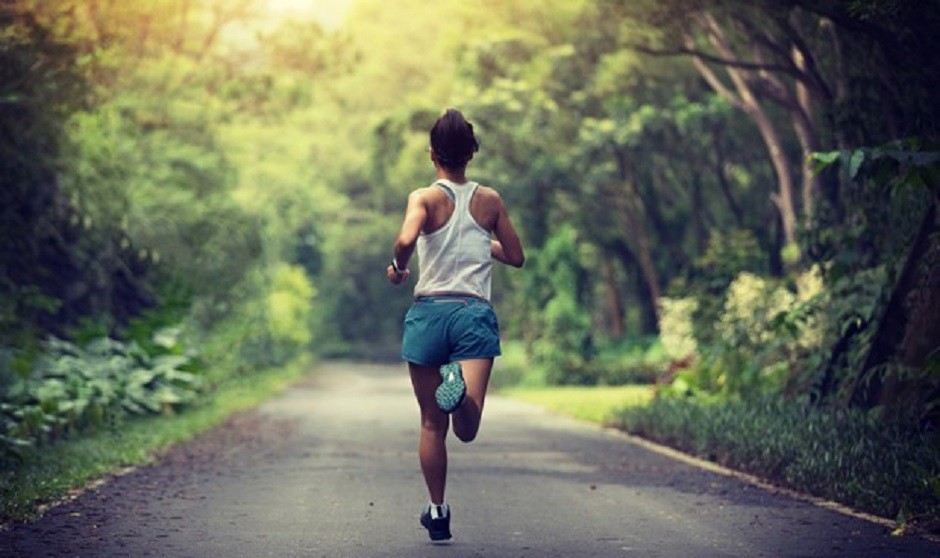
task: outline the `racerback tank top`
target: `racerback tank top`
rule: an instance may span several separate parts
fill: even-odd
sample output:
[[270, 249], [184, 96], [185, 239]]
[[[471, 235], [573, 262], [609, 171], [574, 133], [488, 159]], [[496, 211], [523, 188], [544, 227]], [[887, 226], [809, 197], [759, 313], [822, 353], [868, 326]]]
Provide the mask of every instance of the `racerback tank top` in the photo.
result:
[[454, 212], [444, 226], [429, 234], [421, 233], [417, 241], [416, 251], [419, 262], [419, 278], [414, 291], [415, 296], [447, 293], [452, 294], [469, 294], [490, 300], [490, 292], [492, 263], [491, 250], [491, 233], [478, 224], [470, 213], [470, 201], [479, 185], [474, 182], [458, 184], [448, 180], [440, 180], [434, 184], [443, 190], [455, 204]]

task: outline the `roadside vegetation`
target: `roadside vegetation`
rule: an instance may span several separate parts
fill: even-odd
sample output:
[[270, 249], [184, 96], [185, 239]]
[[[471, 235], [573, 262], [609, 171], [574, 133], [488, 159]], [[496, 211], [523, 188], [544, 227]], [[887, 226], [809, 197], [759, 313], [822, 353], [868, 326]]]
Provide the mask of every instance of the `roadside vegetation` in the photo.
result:
[[[105, 435], [117, 424], [170, 420], [206, 405], [232, 382], [249, 381], [262, 371], [289, 368], [302, 357], [395, 359], [411, 287], [391, 288], [383, 273], [408, 192], [430, 181], [426, 131], [445, 107], [458, 106], [473, 122], [483, 144], [470, 176], [500, 189], [527, 250], [524, 270], [497, 269], [493, 290], [506, 348], [493, 387], [531, 390], [563, 387], [572, 401], [591, 391], [582, 386], [654, 385], [651, 401], [611, 415], [622, 428], [879, 514], [926, 526], [937, 517], [940, 471], [936, 450], [940, 419], [940, 119], [935, 98], [940, 86], [940, 9], [934, 4], [868, 0], [809, 2], [546, 0], [483, 1], [361, 0], [298, 3], [288, 17], [264, 0], [155, 0], [147, 3], [15, 0], [0, 7], [0, 464], [4, 475], [81, 438]], [[325, 5], [346, 7], [340, 19], [315, 13]]]
[[60, 436], [56, 443], [20, 449], [19, 459], [4, 467], [0, 491], [0, 523], [31, 520], [38, 516], [44, 508], [70, 496], [93, 481], [107, 477], [124, 468], [151, 463], [160, 453], [171, 445], [186, 441], [225, 421], [235, 413], [250, 409], [276, 394], [308, 373], [311, 365], [309, 359], [301, 358], [287, 366], [261, 371], [253, 375], [230, 379], [215, 388], [211, 394], [196, 395], [184, 406], [160, 406], [161, 410], [148, 415], [130, 414], [114, 416], [94, 429], [78, 429]]
[[604, 387], [584, 386], [563, 386], [521, 387], [502, 389], [500, 394], [526, 401], [575, 418], [613, 427], [618, 416], [618, 412], [625, 408], [644, 407], [648, 405], [654, 396], [654, 387], [645, 385], [625, 385]]

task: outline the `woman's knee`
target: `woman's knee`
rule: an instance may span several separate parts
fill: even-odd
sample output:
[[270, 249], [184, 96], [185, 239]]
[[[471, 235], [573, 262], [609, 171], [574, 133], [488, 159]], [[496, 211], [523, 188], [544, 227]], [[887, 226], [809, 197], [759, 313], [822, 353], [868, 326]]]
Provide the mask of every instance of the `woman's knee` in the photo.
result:
[[473, 416], [462, 415], [464, 416], [455, 416], [454, 425], [454, 434], [461, 442], [468, 443], [474, 441], [478, 433], [480, 425], [480, 419], [479, 415]]
[[478, 428], [473, 429], [469, 431], [460, 430], [455, 427], [455, 435], [461, 442], [466, 443], [470, 443], [474, 441], [477, 436]]
[[442, 435], [446, 435], [449, 425], [449, 421], [447, 415], [440, 413], [428, 413], [421, 416], [421, 424], [422, 430]]

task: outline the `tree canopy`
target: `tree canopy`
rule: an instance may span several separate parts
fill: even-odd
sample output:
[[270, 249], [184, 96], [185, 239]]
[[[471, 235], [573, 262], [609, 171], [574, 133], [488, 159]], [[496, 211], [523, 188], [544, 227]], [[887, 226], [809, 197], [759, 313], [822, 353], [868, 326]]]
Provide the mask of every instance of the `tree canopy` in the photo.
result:
[[686, 382], [710, 390], [767, 391], [838, 405], [910, 409], [936, 420], [938, 325], [937, 107], [940, 2], [905, 3], [889, 0], [746, 2], [735, 0], [630, 2], [573, 0], [334, 2], [307, 9], [298, 2], [253, 0], [161, 0], [153, 2], [12, 0], [0, 10], [0, 349], [3, 383], [28, 372], [48, 335], [80, 340], [92, 331], [122, 338], [161, 324], [178, 323], [214, 357], [241, 371], [309, 349], [324, 355], [395, 357], [409, 290], [389, 287], [383, 273], [408, 193], [433, 178], [426, 150], [428, 128], [443, 109], [456, 105], [474, 122], [483, 141], [470, 174], [501, 192], [532, 256], [523, 273], [496, 272], [496, 298], [507, 335], [523, 341], [538, 366], [555, 371], [558, 382], [596, 383], [596, 347], [609, 339], [686, 332], [675, 362], [697, 361]]

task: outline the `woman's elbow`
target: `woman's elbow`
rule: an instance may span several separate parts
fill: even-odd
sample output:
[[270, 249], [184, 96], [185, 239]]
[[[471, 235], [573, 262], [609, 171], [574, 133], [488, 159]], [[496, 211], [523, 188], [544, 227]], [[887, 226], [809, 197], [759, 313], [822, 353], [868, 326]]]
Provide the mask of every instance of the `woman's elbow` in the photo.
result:
[[522, 268], [524, 264], [525, 260], [524, 254], [519, 254], [518, 256], [512, 259], [507, 263], [513, 267], [518, 268]]

